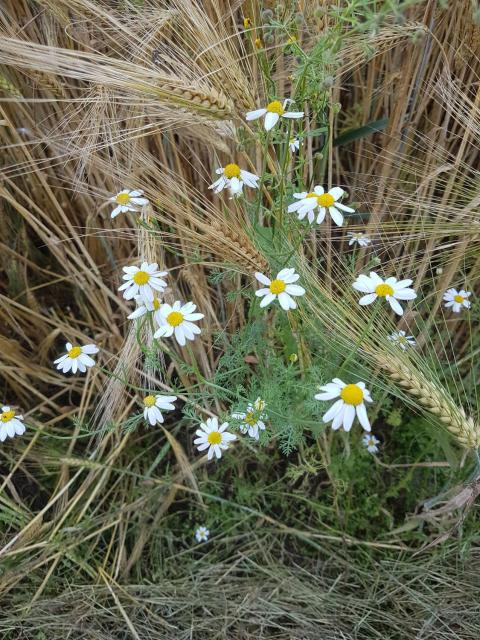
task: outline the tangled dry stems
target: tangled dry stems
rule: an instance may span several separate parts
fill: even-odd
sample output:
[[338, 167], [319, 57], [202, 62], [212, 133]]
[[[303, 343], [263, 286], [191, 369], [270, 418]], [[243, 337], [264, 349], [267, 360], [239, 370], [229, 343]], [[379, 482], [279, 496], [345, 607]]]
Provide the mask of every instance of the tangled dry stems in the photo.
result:
[[[10, 471], [5, 480], [12, 523], [7, 538], [18, 534], [17, 543], [4, 557], [3, 593], [11, 592], [13, 605], [25, 584], [35, 592], [32, 616], [21, 633], [37, 640], [37, 626], [62, 640], [79, 618], [77, 604], [88, 591], [93, 600], [77, 638], [98, 636], [125, 612], [136, 629], [150, 623], [152, 637], [180, 633], [162, 623], [173, 610], [173, 619], [191, 608], [193, 584], [167, 584], [180, 598], [153, 593], [153, 616], [137, 586], [115, 584], [127, 567], [142, 578], [146, 575], [143, 554], [146, 544], [161, 528], [157, 514], [167, 512], [175, 500], [175, 487], [161, 492], [143, 482], [136, 486], [137, 460], [129, 451], [139, 445], [142, 460], [148, 458], [143, 436], [109, 433], [86, 438], [78, 426], [65, 432], [58, 426], [75, 416], [88, 417], [100, 397], [110, 400], [108, 420], [123, 421], [132, 409], [132, 397], [117, 380], [115, 397], [103, 371], [85, 385], [64, 380], [51, 370], [51, 351], [65, 331], [102, 338], [114, 365], [125, 343], [124, 308], [115, 293], [117, 269], [137, 255], [137, 242], [130, 228], [114, 233], [99, 204], [127, 179], [137, 179], [155, 166], [153, 181], [163, 189], [172, 151], [178, 160], [174, 170], [180, 185], [198, 182], [198, 192], [205, 192], [205, 180], [220, 163], [214, 152], [233, 153], [231, 123], [219, 131], [220, 119], [240, 115], [266, 97], [242, 40], [230, 22], [224, 34], [224, 21], [205, 18], [204, 3], [177, 2], [181, 18], [176, 17], [185, 42], [171, 42], [161, 16], [146, 17], [160, 30], [117, 33], [121, 16], [111, 12], [111, 3], [70, 0], [42, 0], [40, 27], [31, 1], [5, 2], [10, 39], [2, 47], [10, 65], [0, 83], [7, 96], [1, 116], [13, 125], [5, 128], [9, 178], [3, 183], [8, 220], [1, 249], [9, 271], [9, 294], [2, 297], [1, 321], [6, 327], [2, 348], [5, 384], [25, 407], [35, 395], [34, 417], [42, 416], [42, 423], [25, 450], [15, 443], [6, 455]], [[470, 26], [469, 1], [444, 10], [432, 6], [414, 8], [415, 21], [350, 40], [338, 60], [338, 86], [333, 87], [331, 100], [345, 103], [335, 133], [391, 115], [388, 130], [350, 143], [345, 154], [335, 150], [335, 176], [375, 212], [371, 231], [382, 260], [405, 273], [416, 271], [421, 282], [438, 266], [445, 267], [441, 277], [426, 281], [431, 290], [429, 323], [440, 307], [442, 290], [455, 283], [459, 268], [466, 264], [466, 278], [477, 284], [480, 259], [472, 231], [476, 210], [460, 215], [466, 202], [475, 202], [478, 159], [478, 96], [463, 95], [452, 88], [478, 86], [478, 62], [469, 49], [477, 31]], [[359, 637], [358, 620], [367, 626], [363, 637], [387, 636], [449, 638], [454, 634], [477, 639], [477, 607], [466, 602], [475, 571], [458, 583], [457, 575], [427, 573], [419, 594], [398, 562], [376, 582], [395, 593], [404, 579], [403, 597], [390, 599], [373, 587], [369, 597], [374, 623], [365, 617], [365, 593], [359, 581], [354, 588], [363, 595], [352, 604], [349, 582], [336, 590], [338, 574], [352, 570], [347, 556], [324, 593], [312, 578], [280, 572], [264, 592], [266, 567], [275, 566], [281, 554], [292, 564], [299, 560], [282, 549], [272, 558], [259, 561], [258, 590], [248, 580], [230, 594], [233, 607], [225, 609], [218, 596], [222, 573], [252, 575], [251, 549], [248, 545], [224, 567], [200, 578], [205, 588], [182, 632], [189, 637], [192, 622], [210, 638], [213, 618], [204, 616], [206, 591], [214, 604], [214, 627], [220, 635], [228, 623], [239, 634], [257, 638], [270, 623], [272, 636], [291, 638], [293, 633], [317, 639], [319, 619], [325, 619], [324, 637]], [[182, 225], [179, 206], [168, 221], [180, 247], [196, 247], [202, 234], [209, 238], [207, 258], [238, 265], [249, 278], [253, 270], [269, 271], [269, 265], [240, 226], [228, 224], [219, 208], [204, 226]], [[435, 414], [464, 447], [478, 447], [478, 428], [441, 386], [427, 380], [417, 367], [388, 359], [380, 363], [398, 385], [417, 399], [419, 406]], [[185, 271], [186, 290], [203, 299], [210, 327], [224, 328], [227, 320], [216, 304], [216, 291], [208, 284], [208, 269], [195, 264], [195, 276]], [[45, 597], [53, 582], [71, 571], [79, 581], [102, 579], [97, 567], [110, 574], [109, 587], [79, 589], [70, 599]], [[72, 45], [83, 52], [83, 22], [88, 22], [97, 41], [118, 45], [116, 60], [91, 57], [79, 76], [80, 58]], [[153, 41], [165, 39], [171, 45], [177, 70], [174, 81], [152, 62]], [[57, 158], [71, 140], [93, 150], [78, 173]], [[217, 362], [208, 333], [195, 347], [195, 356], [208, 379]], [[147, 141], [125, 134], [131, 120], [144, 119], [146, 103], [156, 123]], [[459, 360], [468, 356], [467, 323], [461, 320], [455, 325], [454, 354]], [[185, 63], [198, 61], [197, 77], [216, 71], [202, 86], [185, 73]], [[289, 96], [288, 64], [276, 72], [279, 92]], [[23, 478], [35, 478], [32, 493], [42, 499], [41, 516], [23, 486]], [[212, 15], [230, 15], [231, 3], [208, 3]], [[131, 70], [131, 40], [135, 41], [136, 76], [126, 83], [122, 73]], [[5, 632], [22, 613], [6, 607]], [[168, 370], [167, 383], [177, 375], [185, 386], [192, 383], [183, 371]], [[237, 619], [252, 599], [258, 608], [246, 621]], [[43, 431], [60, 438], [51, 451], [43, 443]], [[54, 46], [52, 59], [45, 65], [45, 32]], [[32, 96], [31, 77], [38, 102], [11, 102], [11, 98]], [[52, 96], [72, 99], [68, 116]], [[114, 112], [110, 107], [126, 97], [130, 110]], [[167, 443], [160, 438], [153, 443], [152, 461]], [[165, 141], [158, 133], [163, 127], [180, 128]], [[438, 351], [445, 337], [431, 337], [429, 347]], [[280, 599], [271, 596], [286, 583], [292, 588]], [[75, 116], [79, 103], [86, 104], [81, 126]], [[321, 255], [323, 245], [313, 244], [308, 257]], [[334, 341], [350, 334], [337, 336], [335, 322], [327, 325]], [[235, 43], [230, 59], [220, 41]], [[26, 138], [16, 133], [17, 126], [31, 129]], [[231, 325], [243, 322], [242, 305]], [[78, 184], [79, 193], [66, 191], [65, 185]], [[118, 174], [111, 175], [111, 149]], [[299, 595], [303, 594], [294, 615], [289, 614]], [[304, 175], [315, 164], [311, 153]], [[74, 293], [73, 310], [64, 308]], [[100, 96], [98, 103], [88, 101], [91, 94]], [[201, 134], [194, 135], [201, 114]], [[208, 51], [210, 57], [198, 58], [198, 52]], [[78, 24], [72, 21], [72, 11], [78, 12]], [[134, 365], [131, 376], [142, 376]], [[344, 546], [336, 544], [332, 557]], [[31, 172], [38, 165], [46, 171]]]

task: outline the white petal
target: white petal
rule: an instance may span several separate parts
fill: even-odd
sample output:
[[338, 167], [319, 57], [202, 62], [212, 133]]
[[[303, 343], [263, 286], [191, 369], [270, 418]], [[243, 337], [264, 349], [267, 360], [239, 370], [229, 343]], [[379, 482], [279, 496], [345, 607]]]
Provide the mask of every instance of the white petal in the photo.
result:
[[329, 212], [331, 217], [337, 226], [342, 226], [344, 218], [340, 211], [333, 206], [329, 206]]
[[281, 115], [285, 118], [296, 119], [301, 118], [304, 116], [304, 112], [287, 112]]
[[344, 413], [343, 424], [345, 432], [349, 432], [352, 426], [355, 415], [355, 409], [354, 405], [346, 405]]
[[181, 346], [185, 346], [186, 342], [185, 334], [181, 325], [180, 325], [176, 327], [175, 327], [174, 331], [175, 335], [175, 338], [177, 341]]
[[336, 390], [326, 391], [323, 393], [319, 393], [314, 395], [315, 400], [326, 401], [339, 397], [339, 391], [337, 388]]
[[[336, 202], [334, 206], [342, 211], [352, 213], [356, 210], [343, 204], [339, 202]], [[361, 241], [360, 239], [359, 243]]]
[[82, 353], [91, 354], [95, 354], [99, 352], [99, 348], [95, 345], [94, 344], [90, 344], [88, 345], [84, 345], [82, 348]]
[[89, 367], [93, 367], [95, 365], [95, 361], [89, 356], [85, 354], [81, 354], [78, 358], [79, 364], [80, 362], [83, 364]]
[[343, 195], [345, 193], [343, 189], [339, 187], [332, 187], [328, 192], [334, 199], [335, 201], [340, 199]]
[[276, 295], [272, 293], [268, 293], [265, 297], [264, 296], [260, 303], [260, 307], [263, 308], [270, 304], [276, 297]]
[[285, 268], [278, 272], [276, 279], [283, 280], [284, 280], [293, 274], [294, 274], [294, 269], [292, 268]]
[[356, 413], [359, 421], [361, 425], [366, 431], [370, 432], [371, 428], [366, 409], [365, 405], [362, 403], [356, 406]]
[[331, 426], [333, 430], [337, 430], [338, 429], [342, 426], [344, 421], [345, 405], [344, 405], [333, 419], [332, 424]]
[[403, 314], [403, 309], [397, 300], [392, 296], [387, 296], [387, 299], [393, 311], [398, 315], [402, 316]]
[[416, 298], [417, 296], [416, 292], [412, 289], [406, 288], [407, 289], [395, 290], [394, 295], [395, 298], [401, 300], [412, 300]]
[[332, 420], [341, 410], [344, 405], [344, 402], [341, 398], [334, 403], [324, 415], [322, 419], [326, 423]]
[[241, 192], [242, 190], [242, 183], [238, 178], [234, 177], [230, 179], [230, 181], [229, 186], [231, 191], [233, 194], [237, 194]]
[[140, 317], [146, 314], [147, 313], [147, 309], [145, 305], [143, 305], [138, 307], [135, 311], [128, 315], [127, 318], [132, 320]]
[[278, 299], [281, 307], [286, 311], [288, 311], [292, 306], [292, 302], [293, 304], [295, 309], [296, 305], [296, 304], [288, 294], [284, 291], [278, 295]]
[[262, 274], [258, 272], [256, 272], [255, 275], [255, 277], [260, 283], [265, 285], [268, 286], [271, 284], [271, 280], [269, 278]]
[[292, 284], [288, 284], [285, 290], [288, 294], [296, 296], [301, 296], [305, 294], [305, 289], [300, 286]]
[[365, 293], [371, 293], [374, 291], [374, 287], [370, 280], [364, 276], [363, 278], [359, 277], [351, 286], [358, 291]]
[[326, 213], [326, 208], [324, 207], [320, 207], [319, 210], [319, 212], [317, 216], [317, 221], [316, 219], [317, 224], [321, 224], [324, 221]]
[[272, 129], [278, 121], [280, 116], [276, 113], [268, 112], [265, 117], [264, 126], [265, 130], [268, 131]]
[[119, 204], [117, 207], [115, 207], [111, 213], [111, 217], [112, 219], [114, 218], [122, 212], [122, 208]]
[[259, 118], [268, 112], [266, 108], [256, 110], [246, 113], [246, 119], [247, 121], [251, 121]]
[[377, 297], [377, 293], [371, 293], [361, 297], [359, 300], [359, 304], [363, 306], [368, 305], [374, 302]]

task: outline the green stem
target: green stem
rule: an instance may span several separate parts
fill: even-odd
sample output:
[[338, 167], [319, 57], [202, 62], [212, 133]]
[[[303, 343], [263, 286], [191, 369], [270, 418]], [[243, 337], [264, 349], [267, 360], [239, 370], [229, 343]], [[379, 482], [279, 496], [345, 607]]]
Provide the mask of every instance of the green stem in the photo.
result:
[[355, 357], [365, 337], [368, 333], [373, 325], [375, 319], [378, 314], [381, 305], [379, 300], [376, 300], [377, 303], [373, 310], [368, 322], [351, 351], [345, 359], [338, 372], [336, 377], [340, 377], [347, 367]]

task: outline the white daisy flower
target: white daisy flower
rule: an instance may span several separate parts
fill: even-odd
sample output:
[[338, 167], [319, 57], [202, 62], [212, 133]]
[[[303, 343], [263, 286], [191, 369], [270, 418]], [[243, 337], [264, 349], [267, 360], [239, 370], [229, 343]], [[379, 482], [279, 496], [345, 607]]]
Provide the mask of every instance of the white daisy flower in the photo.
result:
[[154, 298], [154, 290], [158, 291], [162, 293], [168, 284], [160, 278], [167, 276], [167, 272], [158, 271], [158, 267], [157, 263], [151, 263], [143, 262], [140, 268], [135, 266], [123, 267], [125, 274], [122, 279], [127, 280], [119, 287], [118, 291], [124, 291], [123, 296], [127, 301], [138, 295], [142, 296], [143, 300], [153, 302]]
[[416, 342], [413, 336], [407, 336], [405, 331], [401, 330], [402, 331], [395, 332], [388, 336], [388, 339], [398, 345], [402, 350], [406, 350], [407, 348], [416, 346]]
[[139, 296], [135, 296], [135, 300], [137, 304], [135, 311], [128, 315], [128, 319], [134, 320], [139, 318], [143, 316], [149, 312], [153, 312], [153, 316], [158, 325], [161, 323], [160, 309], [162, 304], [158, 298], [154, 297], [152, 301], [144, 300], [140, 294]]
[[191, 302], [182, 305], [180, 301], [176, 301], [172, 306], [166, 303], [161, 306], [159, 314], [160, 322], [160, 327], [154, 334], [154, 338], [170, 337], [174, 334], [177, 341], [181, 346], [185, 346], [187, 340], [193, 341], [196, 335], [201, 334], [201, 329], [193, 323], [203, 318], [205, 314], [199, 313], [195, 313], [196, 305]]
[[356, 414], [359, 421], [364, 430], [369, 432], [371, 428], [364, 402], [373, 402], [370, 393], [366, 388], [364, 382], [360, 382], [352, 384], [346, 384], [338, 378], [334, 378], [332, 382], [320, 387], [323, 392], [315, 395], [315, 399], [325, 401], [340, 397], [323, 416], [323, 422], [326, 423], [332, 421], [332, 427], [335, 431], [342, 426], [346, 432], [350, 431], [354, 419]]
[[201, 423], [200, 428], [196, 432], [197, 437], [194, 442], [200, 452], [208, 448], [208, 461], [215, 455], [218, 460], [222, 455], [222, 451], [227, 450], [230, 442], [236, 439], [236, 435], [225, 431], [229, 425], [226, 422], [219, 426], [217, 417], [206, 419], [206, 423]]
[[12, 438], [16, 435], [22, 435], [25, 431], [25, 426], [23, 423], [23, 415], [17, 415], [14, 410], [12, 410], [10, 406], [2, 406], [2, 412], [0, 415], [0, 440], [1, 442], [5, 441], [8, 436]]
[[208, 540], [210, 533], [208, 529], [204, 526], [201, 526], [196, 529], [195, 536], [196, 541], [200, 543], [200, 542], [204, 542], [208, 541]]
[[363, 275], [358, 276], [357, 280], [352, 285], [356, 290], [368, 294], [360, 298], [359, 303], [361, 306], [372, 304], [378, 297], [384, 298], [388, 301], [393, 311], [398, 315], [403, 315], [403, 309], [397, 300], [414, 300], [417, 296], [415, 290], [408, 287], [414, 282], [410, 279], [398, 280], [394, 277], [390, 277], [385, 280], [379, 277], [377, 273], [372, 271], [369, 276]]
[[292, 154], [296, 152], [295, 151], [299, 150], [300, 144], [300, 142], [298, 138], [290, 138], [289, 143], [289, 147], [290, 151]]
[[454, 288], [449, 288], [444, 294], [443, 299], [445, 302], [445, 308], [452, 308], [452, 312], [459, 313], [463, 307], [469, 309], [471, 306], [471, 302], [467, 299], [471, 296], [471, 292], [463, 290], [458, 291]]
[[350, 246], [356, 243], [361, 247], [366, 247], [371, 244], [371, 240], [365, 233], [361, 232], [356, 233], [350, 232], [346, 234], [350, 239], [348, 244]]
[[274, 280], [271, 280], [263, 274], [256, 272], [255, 277], [261, 284], [266, 285], [266, 288], [261, 288], [254, 293], [258, 297], [264, 297], [260, 303], [260, 307], [264, 307], [268, 305], [277, 298], [283, 310], [295, 309], [298, 306], [291, 296], [301, 296], [305, 294], [305, 289], [292, 283], [297, 281], [300, 277], [293, 268], [285, 268], [280, 271]]
[[110, 198], [110, 201], [117, 205], [113, 210], [111, 214], [112, 219], [121, 213], [130, 212], [136, 212], [143, 206], [147, 205], [149, 201], [146, 197], [141, 197], [144, 191], [140, 190], [131, 190], [125, 189], [117, 194], [117, 195]]
[[233, 196], [240, 194], [242, 191], [244, 183], [247, 187], [258, 188], [259, 177], [256, 175], [242, 169], [236, 164], [231, 163], [223, 167], [216, 170], [217, 174], [222, 175], [219, 179], [209, 186], [209, 189], [213, 189], [215, 193], [220, 193], [223, 189], [228, 188]]
[[66, 346], [66, 351], [68, 352], [53, 362], [58, 366], [56, 368], [64, 373], [71, 371], [75, 374], [77, 370], [82, 373], [86, 372], [86, 369], [95, 365], [95, 361], [90, 356], [90, 354], [97, 354], [99, 350], [97, 346], [93, 344], [84, 345], [84, 346], [73, 345], [67, 341]]
[[368, 452], [372, 454], [376, 454], [379, 449], [377, 445], [381, 442], [372, 434], [365, 434], [362, 439], [362, 441]]
[[259, 430], [265, 430], [266, 426], [263, 420], [268, 418], [268, 416], [264, 415], [263, 411], [265, 407], [265, 403], [261, 398], [257, 398], [253, 405], [249, 404], [245, 413], [236, 413], [232, 414], [232, 417], [242, 421], [240, 427], [241, 432], [250, 436], [257, 440], [259, 439]]
[[164, 419], [161, 410], [174, 410], [175, 408], [173, 403], [177, 400], [177, 396], [147, 395], [143, 400], [144, 406], [144, 410], [143, 414], [145, 419], [153, 426], [158, 423], [163, 423]]
[[326, 194], [322, 186], [315, 186], [313, 192], [308, 192], [294, 193], [293, 195], [298, 201], [289, 205], [288, 210], [289, 213], [298, 212], [298, 219], [302, 220], [306, 215], [310, 224], [312, 224], [315, 218], [315, 210], [318, 209], [317, 224], [321, 224], [325, 218], [327, 210], [333, 220], [338, 226], [342, 226], [344, 218], [341, 211], [348, 212], [354, 212], [354, 209], [340, 203], [339, 200], [344, 195], [345, 191], [339, 187], [333, 187]]
[[289, 103], [294, 102], [287, 98], [282, 104], [279, 100], [275, 100], [269, 103], [266, 108], [263, 108], [246, 113], [246, 121], [252, 121], [265, 116], [264, 127], [267, 132], [276, 125], [280, 118], [280, 117], [292, 119], [298, 119], [304, 117], [304, 112], [287, 112], [286, 109]]

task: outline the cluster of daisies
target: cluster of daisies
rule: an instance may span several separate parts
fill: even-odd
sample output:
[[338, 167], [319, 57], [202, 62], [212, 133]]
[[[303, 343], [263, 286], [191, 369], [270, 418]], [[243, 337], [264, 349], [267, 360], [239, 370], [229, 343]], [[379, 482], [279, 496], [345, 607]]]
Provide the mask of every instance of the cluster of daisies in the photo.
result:
[[[167, 284], [168, 272], [160, 271], [157, 263], [144, 262], [123, 268], [123, 283], [119, 289], [126, 301], [134, 300], [137, 308], [128, 315], [129, 320], [149, 319], [153, 327], [155, 339], [174, 339], [182, 348], [202, 332], [197, 323], [205, 316], [197, 311], [194, 303], [177, 300], [170, 304], [162, 300]], [[322, 401], [336, 400], [323, 416], [324, 423], [330, 423], [334, 430], [342, 428], [348, 433], [356, 416], [365, 433], [363, 443], [369, 452], [377, 453], [379, 441], [370, 433], [371, 428], [365, 403], [372, 403], [372, 398], [363, 381], [347, 383], [335, 377], [331, 382], [320, 387], [315, 399]], [[300, 221], [308, 220], [309, 224], [322, 224], [328, 214], [337, 226], [343, 226], [345, 213], [354, 213], [355, 209], [341, 202], [346, 193], [341, 187], [333, 187], [327, 191], [320, 185], [315, 185], [312, 190], [293, 194], [294, 201], [288, 206], [287, 213], [295, 213]], [[358, 301], [361, 306], [370, 305], [380, 298], [385, 300], [397, 316], [403, 316], [402, 302], [414, 300], [418, 293], [411, 287], [412, 279], [383, 278], [373, 271], [369, 275], [361, 274], [352, 284], [354, 289], [363, 294]], [[303, 296], [307, 291], [297, 283], [300, 277], [293, 268], [287, 267], [280, 270], [274, 279], [256, 271], [255, 278], [263, 286], [255, 291], [262, 309], [277, 301], [283, 310], [288, 311], [297, 308], [296, 298]], [[212, 416], [199, 426], [194, 443], [201, 452], [205, 451], [209, 460], [214, 457], [219, 459], [237, 437], [228, 431], [229, 422], [219, 424], [218, 417]], [[244, 187], [259, 189], [260, 177], [232, 162], [216, 170], [218, 178], [210, 187], [216, 194], [228, 188], [232, 198], [241, 195]], [[53, 362], [62, 373], [84, 373], [96, 363], [93, 356], [100, 351], [95, 344], [78, 345], [67, 342], [65, 346], [66, 352]], [[264, 129], [268, 132], [283, 119], [292, 120], [303, 118], [305, 112], [288, 110], [293, 101], [288, 99], [283, 102], [274, 100], [265, 107], [246, 113], [246, 121], [263, 120]], [[242, 412], [232, 413], [232, 418], [237, 421], [240, 431], [256, 440], [266, 427], [265, 403], [260, 397]], [[109, 199], [114, 206], [111, 215], [112, 219], [122, 213], [139, 213], [149, 202], [141, 189], [124, 189]], [[143, 415], [146, 422], [153, 426], [164, 422], [163, 412], [175, 409], [176, 396], [149, 394], [143, 398]], [[0, 415], [0, 441], [24, 433], [23, 417], [17, 414], [8, 406], [4, 406]], [[471, 306], [469, 299], [471, 292], [451, 288], [446, 291], [443, 298], [446, 306], [456, 313]], [[389, 336], [389, 340], [404, 350], [416, 345], [415, 339], [404, 331], [398, 331]], [[348, 232], [348, 244], [366, 248], [373, 242], [366, 234]], [[292, 154], [300, 149], [300, 139], [294, 136], [289, 138], [289, 148]], [[196, 533], [197, 540], [207, 540], [209, 531], [201, 526]]]

